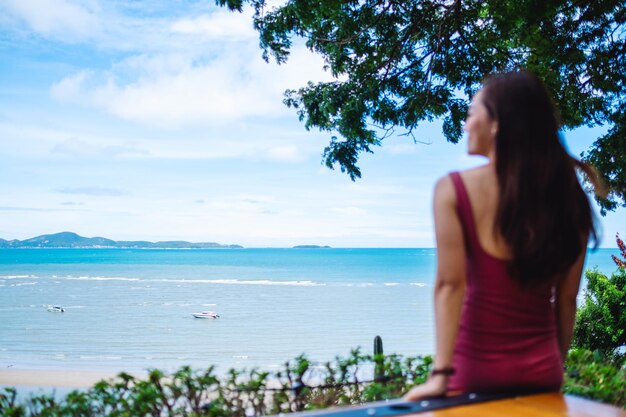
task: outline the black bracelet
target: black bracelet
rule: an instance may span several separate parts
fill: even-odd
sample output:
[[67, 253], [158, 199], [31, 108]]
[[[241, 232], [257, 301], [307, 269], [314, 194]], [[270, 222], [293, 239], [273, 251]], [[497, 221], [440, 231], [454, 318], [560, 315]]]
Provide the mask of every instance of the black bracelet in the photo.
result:
[[432, 375], [430, 376], [439, 375], [443, 375], [447, 376], [452, 375], [455, 373], [455, 369], [452, 367], [446, 367], [444, 368], [438, 368], [432, 369], [430, 373]]

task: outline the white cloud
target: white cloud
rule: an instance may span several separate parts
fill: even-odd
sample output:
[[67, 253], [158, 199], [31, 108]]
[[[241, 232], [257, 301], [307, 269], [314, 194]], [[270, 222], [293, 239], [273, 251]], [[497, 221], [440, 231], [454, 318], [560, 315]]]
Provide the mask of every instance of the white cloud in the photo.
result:
[[6, 0], [4, 6], [8, 12], [27, 23], [30, 28], [38, 34], [64, 40], [76, 40], [82, 38], [95, 36], [102, 29], [102, 22], [98, 16], [99, 10], [98, 3], [94, 1], [84, 1], [78, 2], [67, 0]]
[[221, 125], [253, 117], [266, 117], [295, 116], [293, 111], [282, 104], [282, 95], [285, 89], [300, 87], [310, 80], [329, 79], [329, 75], [323, 72], [321, 59], [302, 48], [295, 50], [290, 65], [267, 64], [260, 59], [258, 48], [255, 44], [248, 44], [245, 49], [227, 49], [220, 51], [214, 57], [174, 54], [136, 55], [115, 64], [106, 72], [84, 70], [66, 77], [51, 87], [51, 95], [58, 100], [69, 101], [100, 108], [118, 117], [151, 126], [174, 128], [191, 125]]
[[51, 87], [50, 91], [53, 98], [62, 101], [70, 101], [80, 99], [85, 82], [92, 76], [92, 71], [84, 70], [66, 77]]
[[199, 160], [238, 159], [287, 163], [302, 162], [309, 158], [319, 161], [319, 153], [327, 139], [321, 134], [305, 131], [297, 122], [290, 128], [274, 123], [250, 123], [245, 121], [217, 127], [183, 129], [175, 131], [163, 129], [146, 129], [115, 121], [112, 117], [79, 119], [71, 112], [54, 115], [43, 112], [34, 113], [28, 118], [21, 118], [0, 123], [0, 138], [8, 138], [21, 146], [4, 146], [3, 153], [6, 157], [19, 158], [38, 158], [51, 161], [57, 159], [96, 160], [141, 160], [150, 159], [173, 160]]
[[224, 40], [233, 41], [244, 41], [258, 39], [252, 25], [252, 9], [246, 10], [242, 13], [231, 12], [216, 6], [208, 14], [206, 5], [185, 4], [183, 8], [175, 2], [154, 3], [101, 0], [2, 0], [0, 4], [0, 22], [3, 30], [11, 31], [21, 37], [25, 34], [33, 33], [40, 37], [69, 44], [78, 44], [109, 52], [186, 51], [206, 51], [208, 43], [214, 48], [222, 46]]
[[174, 33], [178, 34], [202, 36], [206, 39], [213, 39], [222, 42], [225, 40], [242, 39], [247, 40], [252, 39], [256, 39], [257, 35], [252, 26], [252, 15], [249, 13], [240, 14], [231, 12], [225, 9], [220, 9], [210, 14], [204, 14], [199, 16], [179, 19], [173, 22], [170, 26], [170, 30]]
[[55, 190], [58, 192], [64, 194], [69, 194], [86, 195], [93, 196], [116, 197], [121, 196], [126, 193], [121, 190], [117, 189], [94, 186], [95, 187], [88, 187], [66, 188]]
[[141, 19], [121, 14], [107, 3], [110, 9], [104, 10], [100, 18], [110, 22], [95, 41], [100, 48], [110, 48], [132, 52], [121, 55], [107, 67], [86, 67], [66, 76], [51, 86], [50, 94], [56, 100], [98, 108], [117, 117], [150, 126], [177, 128], [184, 126], [227, 124], [250, 118], [258, 118], [287, 116], [295, 119], [295, 111], [282, 105], [283, 93], [287, 88], [298, 88], [310, 81], [332, 80], [331, 75], [323, 70], [323, 60], [300, 43], [293, 45], [288, 63], [280, 66], [274, 63], [267, 64], [262, 60], [256, 33], [252, 28], [252, 14], [249, 9], [242, 13], [234, 13], [217, 7], [211, 14], [192, 15], [172, 19], [156, 18]]
[[51, 150], [52, 154], [62, 154], [71, 156], [86, 157], [94, 157], [117, 158], [122, 157], [145, 156], [149, 155], [149, 151], [134, 146], [114, 145], [103, 145], [91, 143], [81, 140], [75, 138], [71, 138], [64, 141], [53, 146]]
[[379, 196], [384, 195], [388, 197], [393, 195], [402, 196], [410, 196], [415, 195], [415, 191], [404, 185], [400, 184], [386, 183], [382, 184], [372, 183], [368, 184], [361, 182], [354, 182], [349, 184], [350, 191], [364, 196]]
[[387, 153], [391, 155], [415, 155], [423, 149], [423, 145], [414, 143], [410, 138], [402, 137], [405, 139], [405, 143], [400, 143], [386, 144], [381, 148], [381, 152]]
[[283, 146], [278, 146], [269, 148], [267, 152], [269, 159], [278, 161], [289, 162], [297, 162], [303, 160], [304, 156], [295, 145], [285, 145]]
[[[276, 112], [281, 104], [279, 100], [272, 101], [261, 92], [254, 92], [260, 88], [253, 84], [240, 82], [226, 63], [217, 62], [212, 66], [196, 66], [190, 65], [175, 72], [154, 70], [144, 66], [143, 70], [147, 75], [137, 74], [135, 79], [128, 82], [117, 80], [114, 74], [109, 74], [105, 82], [98, 84], [95, 76], [85, 72], [72, 75], [52, 86], [51, 93], [53, 97], [67, 101], [73, 101], [100, 108], [121, 118], [138, 122], [148, 125], [166, 127], [178, 127], [191, 124], [223, 123], [230, 122], [240, 117], [269, 115]], [[150, 62], [155, 65], [155, 58]]]
[[228, 215], [247, 213], [261, 213], [274, 203], [274, 197], [263, 195], [246, 195], [236, 195], [217, 197], [205, 200], [205, 208], [208, 210], [212, 210], [217, 213], [228, 213]]
[[367, 212], [365, 209], [358, 207], [337, 207], [328, 209], [332, 212], [342, 215], [353, 217], [363, 216], [367, 214]]
[[246, 116], [268, 116], [276, 113], [281, 103], [259, 93], [257, 86], [240, 83], [226, 67], [218, 64], [214, 67], [196, 67], [173, 75], [157, 76], [152, 79], [143, 79], [133, 84], [121, 85], [109, 84], [92, 92], [92, 99], [95, 104], [122, 118], [159, 126], [177, 126], [189, 124], [221, 123], [230, 122]]
[[192, 53], [172, 52], [162, 52], [156, 53], [142, 53], [129, 56], [123, 60], [113, 63], [110, 70], [106, 72], [102, 72], [100, 76], [116, 79], [121, 83], [134, 79], [140, 79], [161, 76], [175, 75], [193, 68], [194, 55]]

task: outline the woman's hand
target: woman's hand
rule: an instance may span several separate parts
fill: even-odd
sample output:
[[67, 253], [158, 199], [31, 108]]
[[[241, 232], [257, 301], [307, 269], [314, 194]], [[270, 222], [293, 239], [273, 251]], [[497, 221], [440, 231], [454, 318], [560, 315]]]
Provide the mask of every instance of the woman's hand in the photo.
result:
[[414, 387], [402, 398], [406, 401], [416, 401], [425, 398], [441, 396], [445, 394], [447, 389], [447, 377], [444, 375], [433, 375], [424, 383]]

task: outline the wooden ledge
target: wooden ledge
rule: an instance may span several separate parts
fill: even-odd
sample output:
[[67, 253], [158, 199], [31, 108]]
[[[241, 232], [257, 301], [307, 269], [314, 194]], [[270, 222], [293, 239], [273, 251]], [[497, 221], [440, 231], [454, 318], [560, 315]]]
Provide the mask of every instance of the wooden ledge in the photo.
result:
[[420, 417], [475, 417], [555, 417], [559, 416], [578, 417], [626, 417], [626, 410], [605, 404], [577, 397], [555, 393], [544, 393], [486, 402], [477, 404], [458, 406], [434, 411], [411, 414]]
[[278, 415], [273, 417], [410, 417], [566, 417], [626, 417], [626, 410], [621, 408], [574, 396], [564, 395], [558, 392], [518, 395], [502, 393], [498, 394], [469, 394], [412, 402], [407, 402], [400, 399], [374, 402], [355, 406], [341, 407]]

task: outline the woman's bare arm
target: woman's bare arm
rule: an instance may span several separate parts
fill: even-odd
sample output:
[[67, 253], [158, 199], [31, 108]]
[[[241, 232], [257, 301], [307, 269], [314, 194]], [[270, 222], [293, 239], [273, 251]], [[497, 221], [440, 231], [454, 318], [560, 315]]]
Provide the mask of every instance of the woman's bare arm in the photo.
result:
[[579, 289], [586, 252], [587, 251], [583, 251], [577, 260], [562, 280], [560, 280], [556, 288], [555, 300], [556, 302], [556, 315], [558, 331], [558, 341], [562, 361], [565, 362], [573, 334], [576, 311], [576, 301]]
[[[457, 213], [456, 196], [451, 178], [447, 176], [439, 180], [435, 188], [434, 203], [434, 213], [437, 250], [437, 271], [434, 295], [436, 334], [436, 354], [434, 362], [434, 369], [451, 367], [455, 343], [458, 331], [466, 283], [466, 267], [464, 239], [461, 223]], [[426, 383], [415, 387], [406, 394], [404, 398], [411, 401], [430, 396], [439, 395], [445, 393], [447, 384], [447, 377], [443, 375], [436, 375], [430, 377]]]

